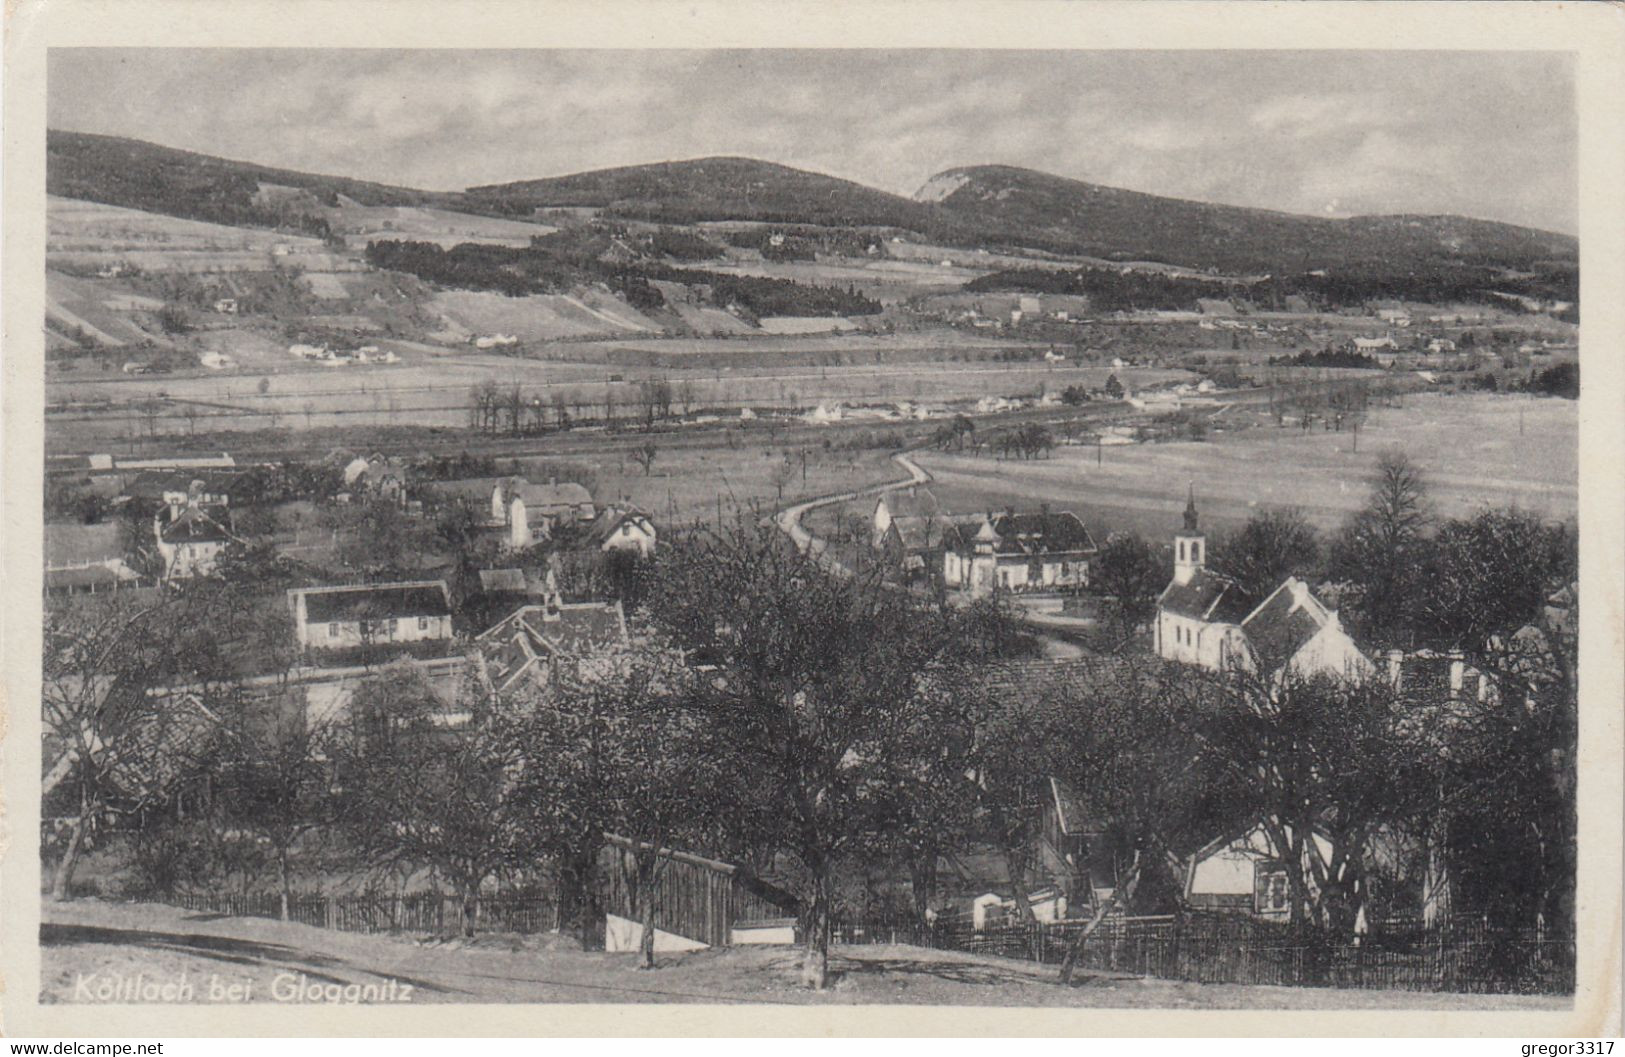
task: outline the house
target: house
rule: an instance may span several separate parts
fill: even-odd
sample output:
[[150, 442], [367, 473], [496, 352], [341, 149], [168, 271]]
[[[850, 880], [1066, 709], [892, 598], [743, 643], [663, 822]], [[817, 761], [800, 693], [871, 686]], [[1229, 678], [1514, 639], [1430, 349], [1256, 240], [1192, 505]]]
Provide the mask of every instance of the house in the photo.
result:
[[873, 531], [871, 537], [872, 546], [879, 546], [893, 519], [897, 517], [946, 518], [947, 512], [935, 495], [923, 485], [883, 492], [877, 499], [872, 518]]
[[233, 472], [180, 473], [157, 471], [143, 471], [128, 478], [120, 494], [142, 509], [160, 507], [171, 508], [170, 517], [179, 513], [178, 509], [192, 503], [205, 506], [228, 506], [236, 499], [240, 500], [244, 486], [243, 475]]
[[[971, 903], [973, 931], [980, 931], [1019, 920], [1016, 901], [993, 891], [974, 897]], [[1055, 922], [1066, 919], [1068, 904], [1065, 895], [1052, 888], [1046, 888], [1029, 893], [1027, 899], [1035, 920], [1042, 922]]]
[[1335, 613], [1318, 600], [1304, 582], [1290, 576], [1257, 606], [1247, 611], [1233, 582], [1205, 567], [1206, 539], [1200, 529], [1192, 491], [1185, 510], [1183, 528], [1174, 535], [1174, 577], [1159, 597], [1153, 647], [1160, 658], [1216, 670], [1244, 670], [1275, 677], [1329, 673], [1341, 677], [1363, 678], [1375, 669], [1342, 627]]
[[323, 651], [349, 650], [395, 644], [447, 644], [454, 636], [449, 592], [445, 581], [434, 580], [290, 589], [287, 593], [297, 643], [306, 650]]
[[484, 678], [498, 694], [526, 685], [545, 686], [561, 677], [592, 677], [593, 669], [581, 666], [594, 652], [631, 642], [620, 602], [563, 603], [556, 589], [550, 583], [550, 592], [542, 602], [524, 605], [476, 638]]
[[410, 470], [404, 461], [375, 452], [365, 458], [357, 457], [345, 465], [343, 473], [344, 484], [353, 492], [358, 492], [372, 499], [405, 506]]
[[[1269, 919], [1286, 919], [1290, 914], [1290, 896], [1286, 869], [1264, 826], [1258, 824], [1238, 834], [1234, 833], [1218, 838], [1191, 855], [1186, 867], [1183, 897], [1186, 905], [1195, 908], [1245, 912]], [[1322, 860], [1330, 862], [1332, 847], [1318, 832], [1312, 838]], [[1306, 870], [1312, 886], [1313, 874]]]
[[212, 575], [216, 570], [220, 556], [228, 544], [238, 541], [232, 531], [229, 509], [224, 503], [207, 503], [202, 481], [194, 481], [184, 497], [174, 493], [166, 494], [166, 505], [154, 515], [154, 532], [157, 550], [163, 565], [163, 579], [170, 580]]
[[1367, 354], [1372, 354], [1380, 350], [1396, 350], [1398, 346], [1390, 334], [1379, 338], [1371, 337], [1356, 337], [1351, 340], [1355, 352]]
[[1019, 591], [1072, 589], [1087, 586], [1089, 561], [1099, 550], [1080, 518], [1070, 512], [1052, 512], [1045, 508], [1039, 512], [987, 514], [973, 530], [969, 525], [951, 525], [944, 535], [943, 575], [945, 584], [979, 597], [997, 590]]
[[634, 553], [643, 558], [652, 557], [656, 546], [657, 534], [651, 519], [639, 511], [607, 508], [592, 522], [587, 531], [587, 540], [602, 552], [617, 551]]
[[199, 364], [208, 369], [216, 370], [229, 368], [234, 366], [234, 360], [228, 355], [215, 350], [203, 351], [199, 356]]
[[213, 308], [216, 313], [227, 314], [235, 314], [239, 311], [237, 298], [225, 297], [214, 300]]
[[1099, 906], [1113, 895], [1117, 873], [1117, 865], [1104, 838], [1104, 829], [1087, 811], [1080, 795], [1065, 781], [1052, 776], [1049, 780], [1050, 796], [1045, 805], [1037, 839], [1035, 866], [1054, 879], [1057, 888], [1072, 907]]
[[525, 549], [546, 538], [558, 529], [573, 529], [592, 522], [597, 515], [597, 509], [590, 492], [580, 484], [552, 479], [545, 485], [533, 484], [521, 477], [497, 477], [438, 482], [427, 486], [427, 490], [445, 499], [462, 499], [474, 504], [481, 515], [480, 528], [501, 538], [505, 547], [511, 550]]

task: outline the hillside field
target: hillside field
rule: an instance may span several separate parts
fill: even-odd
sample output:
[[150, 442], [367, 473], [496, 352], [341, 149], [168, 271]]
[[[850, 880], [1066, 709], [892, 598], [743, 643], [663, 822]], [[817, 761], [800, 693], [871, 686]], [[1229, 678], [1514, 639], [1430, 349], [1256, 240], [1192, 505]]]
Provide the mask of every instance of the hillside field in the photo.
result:
[[1403, 450], [1424, 472], [1431, 504], [1441, 516], [1464, 516], [1484, 507], [1514, 504], [1558, 521], [1578, 515], [1578, 404], [1572, 401], [1517, 396], [1416, 394], [1406, 397], [1402, 407], [1375, 409], [1360, 433], [1356, 453], [1353, 434], [1263, 426], [1231, 433], [1216, 432], [1205, 442], [1182, 441], [1105, 447], [1099, 454], [1093, 446], [1059, 447], [1051, 458], [1026, 461], [925, 451], [916, 460], [937, 478], [930, 488], [950, 511], [1034, 507], [1043, 502], [1080, 513], [1099, 541], [1112, 531], [1129, 530], [1163, 540], [1179, 525], [1188, 487], [1193, 487], [1205, 529], [1237, 529], [1255, 511], [1272, 506], [1297, 506], [1322, 531], [1333, 530], [1365, 502], [1369, 478], [1380, 451]]

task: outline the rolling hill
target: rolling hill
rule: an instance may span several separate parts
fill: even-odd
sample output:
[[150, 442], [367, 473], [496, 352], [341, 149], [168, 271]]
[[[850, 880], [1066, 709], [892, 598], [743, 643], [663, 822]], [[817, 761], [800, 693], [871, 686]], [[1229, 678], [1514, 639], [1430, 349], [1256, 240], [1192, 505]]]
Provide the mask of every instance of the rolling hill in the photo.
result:
[[446, 192], [434, 192], [239, 162], [117, 137], [52, 130], [48, 138], [47, 188], [54, 195], [219, 223], [292, 229], [325, 236], [323, 212], [344, 199], [361, 206], [416, 206], [491, 216], [527, 217], [541, 207], [591, 207], [610, 217], [678, 225], [730, 220], [845, 228], [883, 228], [915, 232], [928, 241], [958, 247], [1038, 250], [1123, 261], [1150, 260], [1243, 275], [1304, 273], [1315, 269], [1402, 274], [1418, 270], [1461, 269], [1573, 270], [1578, 241], [1569, 236], [1458, 216], [1374, 216], [1334, 219], [1177, 199], [1104, 186], [1011, 166], [976, 166], [939, 172], [910, 199], [835, 177], [748, 158], [718, 157], [622, 167]]
[[1334, 219], [1178, 199], [1113, 188], [1011, 166], [980, 166], [948, 170], [930, 178], [916, 193], [915, 200], [938, 207], [981, 228], [1021, 233], [1031, 244], [1120, 260], [1148, 260], [1235, 272], [1291, 273], [1320, 268], [1363, 269], [1378, 267], [1401, 269], [1447, 265], [1527, 268], [1540, 261], [1574, 261], [1578, 243], [1573, 237], [1506, 224], [1454, 216], [1374, 216]]

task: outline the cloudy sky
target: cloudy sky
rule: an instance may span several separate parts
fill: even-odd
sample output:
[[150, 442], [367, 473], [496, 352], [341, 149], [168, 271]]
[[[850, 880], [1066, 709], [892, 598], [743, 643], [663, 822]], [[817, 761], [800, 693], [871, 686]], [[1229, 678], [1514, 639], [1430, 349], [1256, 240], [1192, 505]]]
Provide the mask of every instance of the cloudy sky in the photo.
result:
[[49, 118], [52, 127], [115, 134], [266, 164], [441, 190], [604, 167], [721, 154], [745, 155], [828, 173], [907, 195], [943, 168], [984, 163], [1013, 164], [1140, 191], [1307, 213], [1451, 212], [1574, 233], [1578, 225], [1573, 65], [1555, 53], [1411, 52], [655, 51], [447, 51], [75, 49], [50, 53]]

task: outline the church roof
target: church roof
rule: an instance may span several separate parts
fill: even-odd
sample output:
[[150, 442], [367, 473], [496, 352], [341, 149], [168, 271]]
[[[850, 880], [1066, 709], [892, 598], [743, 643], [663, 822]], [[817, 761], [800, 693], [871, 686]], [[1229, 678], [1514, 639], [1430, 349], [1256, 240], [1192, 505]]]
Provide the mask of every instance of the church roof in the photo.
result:
[[1264, 670], [1274, 671], [1289, 661], [1309, 640], [1334, 619], [1331, 614], [1302, 581], [1290, 576], [1244, 620], [1241, 626]]
[[1177, 615], [1206, 622], [1232, 622], [1242, 617], [1231, 580], [1204, 568], [1197, 568], [1186, 583], [1170, 582], [1159, 598], [1159, 608]]

